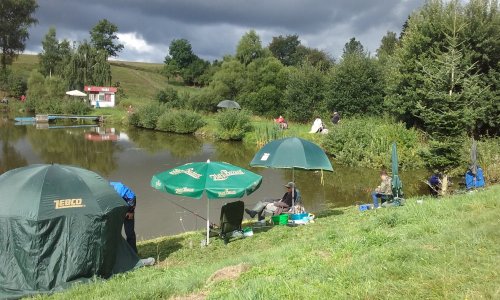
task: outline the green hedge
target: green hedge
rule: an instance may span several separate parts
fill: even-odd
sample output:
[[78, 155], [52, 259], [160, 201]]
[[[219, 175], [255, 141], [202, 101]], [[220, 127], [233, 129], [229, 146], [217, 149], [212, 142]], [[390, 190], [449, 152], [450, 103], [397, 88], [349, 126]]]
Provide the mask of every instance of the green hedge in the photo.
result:
[[197, 130], [202, 127], [206, 124], [201, 115], [195, 112], [184, 110], [170, 110], [165, 112], [159, 117], [156, 128], [158, 130], [176, 133], [186, 134], [187, 133], [193, 133]]
[[250, 114], [247, 110], [225, 109], [217, 113], [216, 117], [217, 123], [217, 130], [216, 135], [219, 139], [226, 140], [242, 140], [245, 134], [253, 129], [250, 118]]
[[129, 117], [129, 123], [137, 127], [141, 127], [149, 129], [154, 129], [157, 127], [157, 123], [159, 118], [166, 110], [165, 106], [157, 102], [153, 102], [149, 104], [141, 107]]
[[425, 149], [426, 145], [424, 136], [420, 131], [413, 129], [407, 129], [403, 123], [397, 123], [389, 119], [375, 118], [355, 118], [353, 119], [344, 119], [337, 125], [333, 126], [329, 126], [329, 132], [323, 142], [326, 152], [335, 156], [340, 163], [351, 166], [369, 167], [372, 168], [390, 167], [391, 146], [394, 140], [397, 144], [399, 163], [402, 168], [413, 169], [422, 168], [426, 165], [420, 155]]

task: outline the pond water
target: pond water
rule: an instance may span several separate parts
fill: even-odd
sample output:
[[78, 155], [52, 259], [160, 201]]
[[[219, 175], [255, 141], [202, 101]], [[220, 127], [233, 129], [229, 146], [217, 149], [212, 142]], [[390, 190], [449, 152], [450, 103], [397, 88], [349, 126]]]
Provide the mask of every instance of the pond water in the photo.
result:
[[[271, 197], [280, 198], [285, 191], [284, 184], [292, 179], [292, 170], [252, 168], [248, 165], [258, 148], [254, 147], [246, 147], [241, 143], [231, 143], [202, 139], [189, 135], [177, 135], [133, 128], [90, 127], [76, 128], [38, 127], [33, 125], [17, 126], [4, 115], [0, 115], [0, 175], [8, 170], [36, 163], [54, 163], [75, 165], [95, 171], [110, 180], [123, 182], [131, 187], [138, 196], [136, 214], [136, 232], [139, 240], [203, 228], [205, 222], [187, 210], [206, 216], [206, 201], [173, 196], [158, 192], [149, 186], [152, 175], [184, 163], [196, 161], [224, 161], [247, 168], [263, 176], [262, 187], [249, 197], [243, 198], [247, 208], [264, 198]], [[329, 207], [339, 207], [371, 202], [370, 191], [379, 184], [378, 170], [344, 167], [332, 160], [334, 172], [324, 172], [324, 184], [321, 184], [321, 172], [299, 170], [295, 170], [295, 179], [297, 186], [301, 191], [304, 204], [308, 211], [317, 212]], [[406, 197], [427, 193], [426, 185], [422, 182], [429, 174], [424, 170], [401, 173]], [[210, 218], [217, 223], [220, 213], [220, 208], [227, 200], [210, 201]]]

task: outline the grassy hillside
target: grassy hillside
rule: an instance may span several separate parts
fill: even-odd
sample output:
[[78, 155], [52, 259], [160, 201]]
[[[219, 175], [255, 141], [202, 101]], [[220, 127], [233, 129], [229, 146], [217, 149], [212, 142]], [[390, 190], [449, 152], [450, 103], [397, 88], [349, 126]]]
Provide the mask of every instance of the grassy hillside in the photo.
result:
[[500, 216], [500, 186], [494, 186], [485, 190], [439, 199], [423, 198], [423, 204], [409, 198], [405, 206], [360, 212], [354, 207], [327, 211], [312, 224], [296, 228], [275, 226], [256, 231], [254, 237], [232, 241], [227, 246], [215, 238], [209, 247], [200, 248], [201, 233], [191, 233], [144, 242], [139, 247], [141, 257], [154, 256], [159, 260], [159, 264], [117, 276], [113, 279], [79, 286], [50, 298], [59, 299], [164, 299], [176, 296], [180, 299], [401, 299], [488, 299], [500, 297], [500, 277], [497, 272], [500, 259], [500, 232], [497, 227]]
[[[125, 92], [128, 97], [128, 101], [133, 104], [137, 104], [152, 99], [157, 91], [162, 89], [169, 85], [180, 92], [198, 93], [201, 88], [189, 87], [169, 83], [166, 78], [159, 73], [164, 64], [152, 63], [131, 62], [119, 61], [111, 61], [112, 78], [112, 82], [120, 82]], [[12, 69], [15, 73], [27, 78], [32, 70], [38, 68], [38, 56], [34, 55], [20, 55], [16, 61], [12, 64]]]
[[27, 79], [29, 76], [30, 72], [38, 67], [38, 56], [36, 55], [19, 55], [14, 61], [11, 67], [12, 71], [16, 74], [21, 76]]
[[141, 101], [145, 99], [152, 99], [156, 93], [158, 91], [168, 86], [171, 86], [179, 92], [197, 93], [202, 89], [194, 87], [188, 87], [181, 85], [173, 84], [168, 82], [166, 77], [162, 76], [160, 72], [162, 68], [163, 64], [143, 63], [117, 61], [111, 61], [113, 82], [119, 81], [130, 99], [135, 99]]

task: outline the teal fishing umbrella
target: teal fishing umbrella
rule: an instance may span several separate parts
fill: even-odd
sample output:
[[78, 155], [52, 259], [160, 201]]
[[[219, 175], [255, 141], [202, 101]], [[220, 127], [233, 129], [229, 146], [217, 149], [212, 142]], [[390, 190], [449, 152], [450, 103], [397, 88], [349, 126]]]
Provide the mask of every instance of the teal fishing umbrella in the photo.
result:
[[61, 165], [36, 164], [8, 171], [0, 176], [0, 298], [16, 298], [35, 294], [52, 292], [69, 287], [73, 282], [90, 281], [95, 276], [107, 278], [114, 274], [132, 269], [140, 264], [139, 259], [121, 235], [123, 220], [128, 207], [104, 178], [91, 171], [76, 167]]
[[304, 139], [295, 137], [291, 137], [272, 141], [262, 147], [255, 155], [249, 166], [276, 168], [304, 169], [309, 170], [320, 170], [333, 171], [331, 163], [324, 151], [317, 145]]
[[207, 245], [209, 242], [209, 228], [210, 224], [209, 217], [209, 204], [210, 200], [225, 198], [239, 198], [252, 193], [260, 187], [263, 177], [259, 175], [240, 167], [223, 162], [208, 162], [200, 162], [190, 163], [176, 167], [154, 175], [151, 180], [151, 186], [160, 191], [170, 194], [180, 196], [186, 196], [191, 198], [200, 199], [205, 192], [207, 199]]
[[239, 109], [241, 109], [240, 105], [236, 102], [232, 100], [224, 100], [220, 102], [219, 102], [217, 106], [217, 107], [222, 108]]
[[262, 147], [255, 155], [250, 164], [250, 166], [259, 167], [263, 167], [283, 169], [284, 168], [292, 169], [292, 181], [294, 181], [294, 170], [296, 169], [333, 171], [331, 163], [324, 151], [317, 145], [304, 139], [295, 137], [291, 137], [272, 141]]
[[398, 171], [398, 160], [397, 147], [395, 142], [393, 142], [392, 147], [391, 164], [392, 162], [392, 189], [394, 198], [397, 199], [403, 197], [402, 182], [400, 179]]

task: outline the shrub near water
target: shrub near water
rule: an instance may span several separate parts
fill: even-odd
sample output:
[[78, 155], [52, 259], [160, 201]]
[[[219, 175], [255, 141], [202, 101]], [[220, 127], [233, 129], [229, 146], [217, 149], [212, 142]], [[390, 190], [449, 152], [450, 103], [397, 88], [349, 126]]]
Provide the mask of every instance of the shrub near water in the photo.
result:
[[64, 113], [64, 104], [62, 100], [56, 99], [44, 99], [42, 98], [28, 97], [25, 103], [25, 107], [27, 111], [34, 112], [38, 114], [60, 114]]
[[356, 118], [354, 119], [345, 119], [337, 125], [329, 128], [330, 132], [324, 139], [323, 145], [328, 153], [336, 156], [339, 162], [346, 165], [353, 166], [359, 166], [375, 168], [386, 167], [390, 167], [391, 149], [391, 145], [394, 140], [397, 144], [398, 155], [400, 167], [411, 169], [420, 168], [425, 165], [419, 154], [424, 147], [423, 136], [419, 131], [412, 129], [406, 129], [403, 123], [396, 123], [387, 119], [375, 118]]
[[492, 138], [490, 139], [486, 139], [478, 142], [478, 158], [480, 166], [484, 169], [486, 178], [490, 183], [496, 183], [500, 182], [500, 138]]
[[88, 114], [92, 110], [90, 106], [84, 102], [80, 100], [69, 100], [64, 103], [63, 108], [64, 113], [69, 114], [80, 115], [84, 115]]
[[154, 129], [157, 127], [157, 123], [160, 116], [165, 112], [166, 108], [161, 104], [157, 102], [154, 102], [147, 105], [140, 107], [137, 111], [133, 113], [129, 119], [129, 123], [137, 127], [141, 127], [149, 129]]
[[252, 130], [250, 115], [247, 111], [243, 110], [229, 109], [225, 109], [217, 114], [217, 134], [216, 132], [217, 137], [223, 140], [242, 140], [246, 133]]
[[201, 115], [195, 112], [184, 110], [170, 110], [165, 112], [160, 116], [158, 120], [156, 129], [163, 131], [185, 134], [194, 132], [205, 125], [207, 123], [202, 119]]

